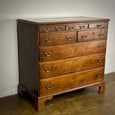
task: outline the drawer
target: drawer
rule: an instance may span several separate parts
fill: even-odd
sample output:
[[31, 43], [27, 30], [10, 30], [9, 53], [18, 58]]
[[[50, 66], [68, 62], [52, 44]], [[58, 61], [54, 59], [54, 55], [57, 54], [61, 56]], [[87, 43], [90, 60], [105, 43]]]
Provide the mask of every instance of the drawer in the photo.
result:
[[73, 30], [83, 30], [88, 28], [88, 24], [82, 23], [84, 24], [81, 23], [79, 24], [70, 24], [66, 25], [66, 30], [72, 31]]
[[108, 38], [107, 37], [107, 28], [105, 29], [99, 29], [95, 30], [83, 31], [78, 32], [78, 42], [87, 41], [96, 40], [100, 40]]
[[105, 64], [105, 54], [97, 54], [93, 55], [85, 56], [73, 58], [62, 60], [55, 61], [45, 62], [41, 62], [40, 65], [40, 78], [43, 79], [41, 78], [46, 78], [54, 76], [61, 75], [74, 72], [85, 70], [99, 67], [103, 67]]
[[91, 54], [102, 53], [106, 51], [106, 40], [101, 40], [99, 41], [94, 41], [88, 42], [78, 43], [66, 45], [51, 46], [45, 47], [40, 47], [40, 60], [41, 62], [44, 61], [56, 60], [61, 59], [72, 57], [87, 55]]
[[101, 81], [105, 80], [104, 79], [104, 68], [97, 68], [99, 69], [95, 69], [82, 72], [74, 73], [61, 76], [50, 78], [40, 80], [40, 96], [44, 96], [46, 95], [55, 93], [70, 89], [86, 85]]
[[89, 28], [107, 28], [108, 27], [108, 23], [104, 22], [106, 23], [91, 23], [89, 24]]
[[40, 32], [46, 32], [59, 31], [64, 31], [65, 29], [65, 25], [60, 25], [62, 24], [58, 25], [44, 25], [40, 26], [39, 30], [40, 28]]
[[75, 43], [76, 41], [76, 32], [49, 32], [47, 33], [40, 33], [40, 46], [46, 46], [55, 45], [64, 44]]

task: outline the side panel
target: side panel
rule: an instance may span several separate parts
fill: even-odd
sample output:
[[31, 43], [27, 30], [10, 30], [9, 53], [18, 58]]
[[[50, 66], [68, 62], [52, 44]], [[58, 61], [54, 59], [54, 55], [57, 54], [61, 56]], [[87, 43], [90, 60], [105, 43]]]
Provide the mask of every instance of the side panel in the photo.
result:
[[39, 78], [38, 73], [38, 28], [36, 24], [32, 24], [25, 21], [26, 22], [24, 22], [20, 20], [18, 20], [17, 26], [18, 40], [18, 47], [19, 63], [19, 85], [23, 85], [23, 87], [25, 87], [27, 89], [33, 94], [37, 96], [39, 95], [38, 92], [38, 76]]

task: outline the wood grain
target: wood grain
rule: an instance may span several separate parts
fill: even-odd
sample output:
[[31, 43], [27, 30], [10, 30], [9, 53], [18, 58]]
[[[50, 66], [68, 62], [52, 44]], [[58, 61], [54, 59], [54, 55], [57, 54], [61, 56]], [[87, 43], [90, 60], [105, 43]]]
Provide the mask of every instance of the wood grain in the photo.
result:
[[97, 29], [103, 28], [107, 28], [108, 27], [108, 23], [106, 22], [99, 22], [101, 23], [97, 22], [95, 23], [94, 21], [94, 23], [90, 23], [89, 26], [89, 28], [99, 28]]
[[76, 41], [76, 32], [49, 32], [47, 33], [40, 33], [40, 46], [47, 46], [54, 45], [69, 44], [77, 42]]
[[[40, 96], [42, 96], [58, 92], [73, 88], [78, 87], [85, 85], [86, 85], [97, 82], [102, 81], [103, 81], [104, 77], [104, 68], [100, 68], [92, 70], [76, 73], [70, 74], [65, 75], [52, 78], [49, 78], [40, 80]], [[100, 77], [95, 76], [98, 74], [102, 74], [101, 75]], [[46, 88], [48, 87], [49, 89]]]
[[66, 25], [66, 30], [72, 31], [75, 30], [83, 30], [88, 29], [88, 24], [86, 23], [87, 24], [83, 23], [80, 23], [76, 24], [70, 24]]
[[[40, 76], [41, 80], [43, 78], [53, 77], [54, 76], [61, 75], [74, 72], [85, 70], [93, 68], [102, 67], [105, 65], [105, 54], [98, 54], [96, 55], [92, 55], [80, 57], [73, 58], [62, 60], [55, 61], [45, 62], [41, 62], [40, 65]], [[101, 61], [99, 64], [98, 59], [102, 59], [102, 63]], [[50, 67], [51, 69], [48, 73], [47, 71]]]
[[42, 98], [38, 98], [38, 106], [37, 110], [40, 111], [44, 109], [45, 109], [45, 102], [48, 100], [50, 100], [54, 97], [52, 96], [47, 96], [49, 97]]
[[94, 85], [97, 87], [99, 87], [99, 93], [104, 93], [105, 91], [105, 81], [102, 81], [104, 82]]
[[55, 24], [62, 24], [77, 23], [86, 23], [97, 22], [95, 23], [102, 22], [107, 22], [111, 20], [109, 19], [96, 18], [88, 17], [83, 17], [85, 16], [81, 17], [82, 16], [78, 17], [65, 17], [51, 18], [47, 18], [43, 19], [45, 18], [40, 19], [42, 18], [38, 19], [26, 19], [28, 20], [19, 19], [17, 19], [22, 21], [23, 22], [30, 23], [34, 24], [32, 23], [40, 25], [47, 24], [52, 24], [50, 25]]
[[[48, 47], [40, 47], [40, 60], [41, 62], [46, 61], [55, 60], [68, 58], [73, 57], [86, 55], [93, 54], [102, 53], [106, 51], [106, 40], [100, 40], [102, 41], [97, 41], [89, 42], [79, 43], [67, 45], [50, 46]], [[52, 53], [49, 55], [48, 56], [44, 55], [45, 53], [49, 54], [50, 51]], [[101, 47], [102, 46], [104, 47]]]
[[82, 31], [78, 32], [78, 42], [89, 41], [94, 40], [98, 40], [107, 39], [107, 28], [103, 29], [99, 29], [86, 31]]
[[41, 32], [45, 32], [46, 34], [46, 32], [59, 31], [64, 31], [65, 29], [65, 25], [61, 24], [58, 24], [54, 25], [44, 25], [38, 26], [38, 27], [40, 31]]
[[60, 18], [50, 19], [28, 20], [24, 20], [18, 19], [17, 23], [18, 41], [19, 66], [19, 78], [18, 93], [22, 95], [26, 95], [32, 98], [35, 107], [37, 111], [39, 111], [45, 108], [45, 101], [52, 99], [53, 96], [87, 87], [91, 86], [95, 86], [99, 87], [99, 92], [102, 93], [105, 91], [104, 73], [105, 61], [106, 45], [107, 39], [108, 23], [109, 19], [105, 19], [81, 17], [74, 17], [72, 18]]

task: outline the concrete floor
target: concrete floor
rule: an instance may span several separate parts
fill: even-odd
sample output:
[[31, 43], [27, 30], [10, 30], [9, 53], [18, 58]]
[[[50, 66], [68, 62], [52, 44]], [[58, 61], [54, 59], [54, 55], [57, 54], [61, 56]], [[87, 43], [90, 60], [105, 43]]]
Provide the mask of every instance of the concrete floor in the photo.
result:
[[69, 93], [63, 94], [55, 97], [51, 100], [47, 102], [46, 103], [46, 109], [40, 112], [36, 112], [35, 110], [30, 103], [25, 99], [17, 95], [15, 95], [3, 98], [0, 99], [0, 115], [115, 115], [115, 73], [110, 73], [112, 74], [108, 74], [105, 76], [106, 86], [105, 94], [98, 94], [98, 88], [95, 87], [91, 87]]

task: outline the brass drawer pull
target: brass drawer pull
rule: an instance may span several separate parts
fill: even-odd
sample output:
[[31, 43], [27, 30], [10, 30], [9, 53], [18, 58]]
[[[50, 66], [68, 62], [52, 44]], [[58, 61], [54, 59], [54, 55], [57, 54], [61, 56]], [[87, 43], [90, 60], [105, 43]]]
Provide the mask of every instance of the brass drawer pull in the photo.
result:
[[56, 31], [61, 31], [63, 28], [64, 27], [55, 27]]
[[84, 29], [85, 28], [84, 24], [83, 26], [79, 26], [80, 29]]
[[83, 39], [89, 37], [86, 35], [82, 35], [81, 38]]
[[99, 37], [103, 37], [105, 35], [103, 34], [98, 34]]
[[98, 48], [103, 49], [103, 45], [99, 45]]
[[44, 55], [47, 56], [51, 56], [51, 52], [47, 52], [49, 53], [45, 52]]
[[73, 30], [74, 28], [74, 26], [69, 26], [69, 30]]
[[44, 33], [45, 32], [49, 32], [50, 28], [43, 28]]
[[98, 77], [98, 78], [102, 76], [102, 73], [98, 73], [97, 75], [96, 73], [96, 77]]
[[66, 37], [69, 41], [72, 40], [72, 36], [68, 37], [69, 36]]
[[47, 42], [51, 42], [52, 40], [52, 38], [45, 38], [44, 40]]
[[49, 69], [45, 68], [44, 71], [48, 73], [49, 72], [51, 71], [51, 67], [47, 68]]
[[50, 86], [46, 85], [45, 88], [49, 90], [51, 89], [52, 85], [48, 85]]
[[97, 24], [97, 28], [100, 28], [102, 25], [101, 24]]
[[96, 60], [100, 63], [102, 63], [103, 59], [101, 58], [102, 59], [98, 59]]

